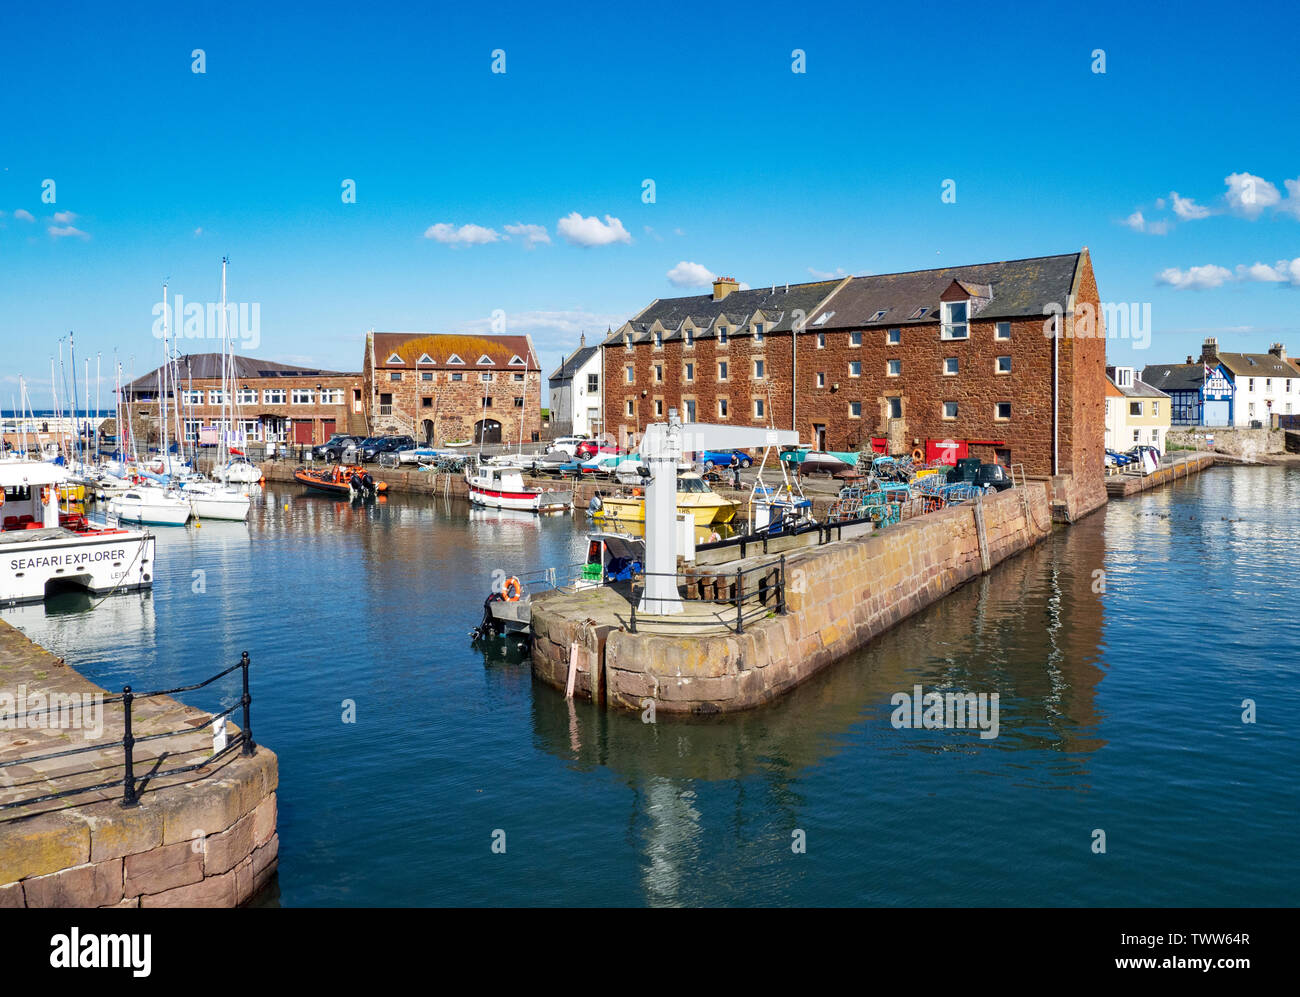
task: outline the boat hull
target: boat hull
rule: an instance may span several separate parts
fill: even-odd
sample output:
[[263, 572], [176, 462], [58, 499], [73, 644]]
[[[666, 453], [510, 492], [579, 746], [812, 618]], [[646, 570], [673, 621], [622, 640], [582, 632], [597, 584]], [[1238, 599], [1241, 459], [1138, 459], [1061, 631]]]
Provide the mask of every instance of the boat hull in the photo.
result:
[[236, 493], [222, 493], [216, 494], [190, 493], [190, 505], [194, 516], [201, 519], [243, 521], [247, 519], [251, 504], [249, 497]]
[[103, 594], [113, 591], [130, 591], [151, 588], [153, 583], [155, 538], [146, 533], [118, 530], [83, 535], [73, 534], [49, 539], [50, 531], [41, 530], [47, 540], [0, 541], [0, 604], [44, 601], [48, 583], [82, 588], [92, 593]]
[[[602, 498], [602, 507], [591, 517], [598, 521], [604, 520], [623, 523], [645, 523], [645, 502], [643, 498]], [[736, 510], [734, 504], [719, 499], [716, 503], [698, 504], [678, 501], [677, 512], [692, 515], [698, 528], [728, 523], [736, 516]]]
[[148, 500], [134, 500], [124, 496], [119, 496], [109, 501], [109, 512], [121, 521], [144, 525], [167, 526], [184, 526], [192, 515], [189, 501], [169, 502], [152, 502]]
[[563, 502], [553, 499], [542, 492], [513, 492], [483, 488], [470, 484], [469, 489], [469, 498], [472, 503], [483, 507], [533, 512], [558, 510], [566, 507]]

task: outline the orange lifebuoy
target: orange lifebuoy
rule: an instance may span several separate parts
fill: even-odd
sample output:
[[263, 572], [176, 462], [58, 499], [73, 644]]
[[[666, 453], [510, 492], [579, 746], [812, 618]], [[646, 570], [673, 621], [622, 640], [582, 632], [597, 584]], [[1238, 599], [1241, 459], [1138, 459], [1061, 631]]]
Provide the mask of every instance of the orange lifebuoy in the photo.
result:
[[521, 584], [517, 577], [512, 576], [505, 581], [503, 588], [503, 600], [513, 602], [519, 600], [521, 593]]
[[914, 462], [921, 462], [924, 457], [924, 452], [918, 447], [912, 451], [912, 458]]

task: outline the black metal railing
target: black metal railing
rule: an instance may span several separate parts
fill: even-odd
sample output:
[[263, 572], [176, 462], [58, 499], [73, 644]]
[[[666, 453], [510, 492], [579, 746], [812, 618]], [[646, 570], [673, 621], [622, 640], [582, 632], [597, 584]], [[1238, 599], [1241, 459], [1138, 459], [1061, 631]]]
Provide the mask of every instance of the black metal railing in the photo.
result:
[[[196, 771], [230, 754], [237, 748], [243, 756], [255, 755], [257, 746], [252, 733], [250, 708], [252, 700], [249, 689], [250, 656], [245, 650], [236, 664], [197, 684], [139, 694], [126, 684], [121, 694], [97, 701], [98, 708], [118, 703], [123, 704], [123, 737], [118, 741], [123, 751], [123, 778], [0, 804], [0, 811], [122, 786], [123, 794], [119, 805], [126, 807], [139, 805], [139, 782], [134, 775], [134, 748], [136, 744], [196, 733], [210, 727], [217, 721], [242, 708], [242, 727], [239, 733], [228, 740], [224, 748], [198, 763], [149, 773], [149, 780]], [[237, 670], [242, 671], [242, 694], [235, 704], [225, 710], [213, 714], [203, 724], [136, 737], [133, 731], [133, 704], [138, 700], [170, 695], [201, 689]], [[0, 773], [6, 768], [104, 750], [105, 742], [100, 742], [81, 748], [0, 761]], [[61, 701], [58, 707], [53, 705], [19, 714], [0, 716], [11, 728], [17, 721], [58, 711], [77, 709], [84, 713], [85, 705], [75, 707]], [[196, 749], [185, 749], [185, 754]]]
[[[682, 597], [685, 603], [705, 603], [726, 608], [712, 618], [689, 618], [687, 614], [675, 614], [670, 617], [654, 616], [654, 626], [715, 627], [721, 625], [738, 634], [743, 634], [746, 625], [774, 614], [787, 615], [785, 554], [781, 554], [777, 560], [749, 567], [727, 570], [722, 566], [703, 565], [674, 573], [640, 573], [640, 582], [633, 582], [630, 592], [629, 632], [638, 633], [637, 605], [645, 589], [644, 579], [648, 577], [673, 577], [679, 590], [684, 586], [706, 586], [716, 590], [720, 583], [729, 588], [731, 594], [724, 597], [696, 598]], [[747, 584], [747, 580], [757, 575], [757, 584]]]

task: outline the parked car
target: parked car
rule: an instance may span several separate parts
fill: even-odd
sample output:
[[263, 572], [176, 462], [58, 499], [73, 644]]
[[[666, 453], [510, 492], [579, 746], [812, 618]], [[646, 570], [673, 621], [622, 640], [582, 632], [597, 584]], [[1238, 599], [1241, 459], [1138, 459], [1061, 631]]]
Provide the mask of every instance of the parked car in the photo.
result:
[[946, 480], [949, 484], [961, 482], [976, 484], [997, 491], [1007, 490], [1013, 486], [1013, 481], [1007, 467], [996, 463], [985, 463], [976, 458], [960, 458], [952, 469], [947, 472]]
[[714, 467], [729, 467], [736, 463], [742, 468], [746, 469], [752, 466], [753, 460], [751, 456], [742, 450], [710, 450], [702, 451], [697, 454], [697, 459], [706, 469]]
[[411, 436], [384, 436], [373, 441], [367, 440], [359, 449], [363, 462], [372, 462], [378, 459], [380, 454], [397, 452], [399, 447], [405, 447], [414, 448], [415, 442]]
[[314, 460], [339, 461], [342, 453], [350, 447], [357, 447], [363, 442], [363, 438], [353, 435], [336, 433], [332, 435], [328, 441], [313, 448], [311, 452]]
[[576, 456], [577, 449], [579, 445], [586, 441], [586, 437], [573, 435], [575, 436], [564, 436], [556, 438], [552, 443], [550, 447], [550, 451], [564, 451], [572, 458]]
[[578, 461], [588, 460], [600, 454], [605, 455], [619, 455], [624, 452], [614, 443], [602, 440], [584, 440], [576, 446], [575, 456]]

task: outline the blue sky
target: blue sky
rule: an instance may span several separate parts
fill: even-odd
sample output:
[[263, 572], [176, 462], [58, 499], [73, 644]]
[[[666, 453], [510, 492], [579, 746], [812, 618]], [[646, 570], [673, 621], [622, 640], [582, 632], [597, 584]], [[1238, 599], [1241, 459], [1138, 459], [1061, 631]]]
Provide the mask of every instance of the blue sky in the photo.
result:
[[[1090, 246], [1103, 300], [1152, 303], [1150, 348], [1112, 340], [1109, 354], [1119, 363], [1175, 362], [1215, 334], [1225, 349], [1262, 350], [1278, 339], [1299, 354], [1300, 144], [1292, 124], [1296, 68], [1268, 38], [1292, 43], [1300, 16], [1285, 7], [1188, 5], [1145, 11], [1130, 3], [1048, 12], [1038, 5], [865, 7], [860, 4], [694, 6], [350, 5], [171, 5], [30, 5], [7, 12], [0, 86], [5, 108], [0, 168], [0, 406], [21, 372], [42, 388], [60, 335], [75, 329], [79, 356], [117, 355], [141, 373], [162, 356], [151, 329], [163, 279], [192, 302], [218, 300], [221, 256], [231, 256], [230, 299], [260, 306], [258, 356], [359, 370], [365, 330], [488, 331], [493, 312], [504, 312], [507, 331], [532, 333], [548, 368], [586, 332], [597, 335], [658, 297], [700, 292], [668, 274], [730, 274], [752, 286], [1067, 252]], [[343, 180], [356, 181], [356, 203], [342, 203]], [[791, 72], [793, 50], [806, 52], [806, 73]], [[203, 49], [206, 73], [192, 73], [192, 50]], [[505, 74], [491, 72], [495, 49], [505, 50]], [[1093, 73], [1094, 49], [1105, 50], [1106, 73]], [[55, 180], [55, 203], [42, 202], [43, 180]], [[940, 200], [947, 179], [956, 181], [956, 203]], [[655, 180], [655, 203], [642, 202], [644, 179]]]

